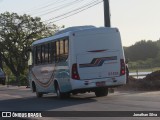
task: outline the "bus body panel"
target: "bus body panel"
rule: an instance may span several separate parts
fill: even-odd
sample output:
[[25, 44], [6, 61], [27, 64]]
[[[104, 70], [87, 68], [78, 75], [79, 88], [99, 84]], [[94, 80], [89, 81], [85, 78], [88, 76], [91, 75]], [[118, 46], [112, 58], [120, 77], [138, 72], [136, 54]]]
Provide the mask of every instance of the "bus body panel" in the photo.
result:
[[[127, 78], [124, 76], [120, 77], [116, 77], [106, 78], [99, 79], [87, 80], [73, 80], [72, 78], [71, 82], [72, 86], [72, 90], [81, 90], [89, 88], [93, 89], [91, 88], [105, 87], [109, 87], [107, 88], [111, 87], [115, 87], [120, 86], [125, 84], [127, 82], [123, 81]], [[97, 83], [104, 83], [101, 85], [97, 85]]]
[[[116, 28], [114, 29], [104, 28], [100, 28], [98, 29], [91, 30], [89, 29], [84, 31], [80, 31], [74, 32], [74, 35], [72, 41], [72, 49], [74, 50], [72, 54], [72, 64], [77, 63], [80, 80], [77, 80], [71, 79], [72, 89], [81, 89], [86, 88], [101, 87], [105, 86], [109, 87], [121, 85], [126, 84], [126, 75], [120, 76], [120, 66], [121, 68], [120, 59], [124, 59], [124, 55], [119, 32]], [[103, 82], [102, 86], [98, 86], [97, 84]]]
[[[40, 92], [55, 92], [53, 85], [53, 72], [55, 68], [54, 65], [38, 65], [40, 66], [35, 66], [31, 68], [31, 77], [33, 82], [34, 80], [35, 86], [36, 84], [36, 89]], [[30, 85], [32, 84], [31, 82]]]
[[60, 63], [56, 64], [55, 70], [54, 74], [55, 72], [54, 80], [58, 80], [57, 81], [60, 87], [61, 92], [68, 92], [72, 90], [71, 84], [70, 81], [70, 73], [69, 75], [70, 72], [69, 71], [68, 62], [63, 62], [65, 63]]
[[[41, 65], [33, 65], [30, 71], [31, 75], [30, 76], [30, 84], [32, 87], [32, 82], [35, 82], [38, 92], [48, 93], [51, 92], [55, 92], [55, 86], [54, 82], [57, 81], [59, 85], [61, 92], [71, 92], [75, 90], [79, 90], [96, 88], [103, 87], [113, 87], [126, 84], [126, 75], [121, 75], [120, 73], [121, 65], [120, 60], [125, 59], [121, 42], [120, 34], [117, 28], [93, 28], [92, 29], [88, 29], [73, 31], [68, 32], [60, 35], [56, 35], [55, 37], [51, 37], [40, 40], [33, 43], [33, 47], [37, 45], [56, 41], [59, 39], [66, 37], [69, 39], [69, 51], [67, 60], [63, 62], [59, 63], [53, 62], [49, 64]], [[72, 68], [75, 63], [77, 64], [77, 69], [80, 79], [76, 80], [72, 78]]]
[[120, 70], [116, 68], [120, 68], [119, 51], [115, 50], [116, 51], [110, 51], [106, 50], [108, 51], [104, 52], [89, 53], [77, 55], [77, 63], [79, 67], [78, 69], [80, 77], [80, 79], [84, 80], [93, 79], [97, 79], [101, 78], [112, 77], [119, 76], [120, 72]]
[[48, 93], [51, 92], [55, 92], [54, 84], [54, 80], [56, 80], [58, 83], [62, 92], [67, 92], [72, 90], [70, 82], [69, 68], [67, 64], [67, 63], [63, 62], [65, 63], [61, 63], [55, 64], [56, 65], [51, 64], [47, 66], [48, 65], [34, 66], [32, 69], [32, 74], [31, 72], [32, 81], [34, 81], [36, 85], [36, 89], [40, 92]]

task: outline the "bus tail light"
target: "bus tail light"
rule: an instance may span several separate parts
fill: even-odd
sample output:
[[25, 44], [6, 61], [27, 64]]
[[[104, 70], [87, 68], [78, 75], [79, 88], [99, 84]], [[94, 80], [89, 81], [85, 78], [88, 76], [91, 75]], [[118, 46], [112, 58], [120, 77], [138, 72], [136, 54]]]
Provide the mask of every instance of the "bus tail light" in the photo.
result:
[[79, 80], [80, 80], [80, 78], [78, 72], [77, 63], [76, 63], [72, 65], [72, 79]]
[[120, 59], [120, 67], [121, 65], [120, 72], [120, 76], [125, 75], [125, 69], [126, 65], [125, 64], [124, 59]]

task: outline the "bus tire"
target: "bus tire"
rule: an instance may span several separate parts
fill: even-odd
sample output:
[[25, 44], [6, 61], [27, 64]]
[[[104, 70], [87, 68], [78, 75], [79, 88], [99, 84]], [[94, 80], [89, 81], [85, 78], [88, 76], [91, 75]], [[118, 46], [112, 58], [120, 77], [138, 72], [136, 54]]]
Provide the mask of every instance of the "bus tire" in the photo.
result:
[[43, 95], [43, 93], [39, 92], [36, 91], [36, 94], [37, 98], [41, 98]]
[[43, 95], [43, 93], [37, 91], [37, 90], [36, 86], [34, 82], [32, 82], [32, 88], [33, 92], [36, 92], [36, 96], [37, 98], [41, 98]]
[[36, 92], [36, 87], [34, 82], [32, 82], [32, 92]]
[[102, 88], [97, 88], [95, 91], [96, 98], [97, 97], [107, 96], [108, 94], [108, 88], [104, 87]]
[[62, 91], [61, 93], [58, 83], [55, 88], [56, 88], [56, 92], [57, 98], [61, 99], [70, 97], [70, 94], [68, 93], [62, 93]]

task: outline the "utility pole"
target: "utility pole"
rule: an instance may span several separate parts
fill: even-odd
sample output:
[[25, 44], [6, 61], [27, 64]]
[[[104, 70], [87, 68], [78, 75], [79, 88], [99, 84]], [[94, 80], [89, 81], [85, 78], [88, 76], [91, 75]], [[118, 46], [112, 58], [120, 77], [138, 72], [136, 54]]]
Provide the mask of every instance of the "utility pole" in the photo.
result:
[[110, 13], [109, 4], [109, 0], [103, 0], [104, 2], [104, 23], [105, 27], [111, 27], [110, 20]]

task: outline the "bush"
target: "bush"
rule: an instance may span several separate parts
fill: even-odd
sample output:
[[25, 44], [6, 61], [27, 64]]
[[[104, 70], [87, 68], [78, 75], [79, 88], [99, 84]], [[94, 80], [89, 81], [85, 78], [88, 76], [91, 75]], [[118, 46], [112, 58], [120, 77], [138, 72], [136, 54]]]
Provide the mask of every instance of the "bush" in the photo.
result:
[[7, 81], [7, 84], [10, 85], [14, 85], [23, 86], [27, 86], [27, 77], [25, 75], [21, 75], [19, 78], [19, 84], [16, 80], [16, 77], [14, 76], [10, 76], [8, 77], [9, 81]]

